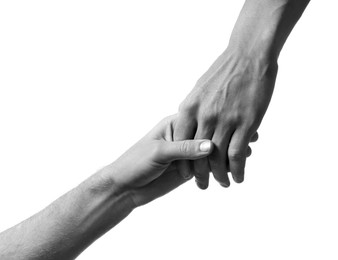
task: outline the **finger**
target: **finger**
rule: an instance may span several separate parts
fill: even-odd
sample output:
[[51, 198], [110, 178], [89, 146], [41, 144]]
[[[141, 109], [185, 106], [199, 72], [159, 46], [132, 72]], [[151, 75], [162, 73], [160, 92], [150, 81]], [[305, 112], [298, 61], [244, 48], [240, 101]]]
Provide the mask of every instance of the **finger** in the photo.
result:
[[[208, 187], [209, 183], [209, 174], [210, 170], [209, 165], [207, 158], [203, 158], [198, 160], [194, 161], [194, 169], [195, 179], [197, 186], [201, 189], [205, 189]], [[195, 137], [195, 139], [211, 139], [212, 135], [212, 131], [208, 125], [202, 126], [202, 125], [198, 127]]]
[[253, 137], [250, 138], [250, 142], [256, 142], [257, 141], [259, 137], [258, 132], [255, 132], [255, 134], [251, 136]]
[[194, 167], [195, 181], [198, 187], [203, 190], [208, 188], [209, 184], [209, 177], [210, 173], [209, 166], [207, 158], [201, 158], [203, 159], [196, 160], [194, 163]]
[[230, 171], [232, 174], [233, 178], [235, 182], [239, 183], [243, 182], [244, 178], [244, 170], [245, 166], [247, 149], [249, 141], [249, 139], [245, 133], [241, 130], [237, 130], [233, 135], [230, 142], [228, 151], [229, 165]]
[[[207, 158], [203, 158], [193, 161], [194, 167], [195, 181], [197, 185], [200, 189], [207, 189], [207, 188], [209, 184], [209, 174], [210, 170], [208, 160]], [[212, 131], [208, 125], [203, 126], [202, 123], [198, 128], [195, 137], [196, 140], [201, 139], [211, 139], [212, 135]]]
[[246, 157], [248, 157], [252, 154], [252, 150], [250, 146], [248, 146], [246, 152]]
[[[193, 138], [195, 134], [196, 123], [194, 119], [190, 116], [182, 114], [180, 114], [175, 123], [174, 134], [174, 141], [180, 141], [189, 139], [193, 139]], [[189, 161], [178, 161], [176, 162], [179, 174], [185, 179], [190, 179], [192, 176], [192, 166]]]
[[214, 177], [223, 187], [229, 187], [230, 183], [227, 172], [226, 161], [228, 146], [228, 144], [232, 133], [229, 128], [228, 130], [223, 131], [219, 131], [215, 133], [212, 139], [213, 144], [214, 142], [214, 147], [213, 151], [209, 157], [209, 164]]
[[208, 156], [212, 150], [213, 146], [212, 142], [209, 140], [186, 140], [182, 141], [176, 141], [172, 142], [164, 141], [160, 143], [160, 147], [158, 151], [156, 151], [157, 156], [157, 160], [161, 163], [169, 163], [176, 160], [194, 160], [202, 158]]

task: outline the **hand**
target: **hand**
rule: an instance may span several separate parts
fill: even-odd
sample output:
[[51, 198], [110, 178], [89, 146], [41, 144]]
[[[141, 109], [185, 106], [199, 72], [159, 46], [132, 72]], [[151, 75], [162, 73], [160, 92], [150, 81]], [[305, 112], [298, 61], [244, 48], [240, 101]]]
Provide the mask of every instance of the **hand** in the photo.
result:
[[[31, 255], [35, 259], [74, 259], [87, 247], [106, 232], [117, 224], [138, 206], [142, 205], [170, 191], [186, 181], [178, 173], [172, 162], [181, 159], [193, 160], [207, 156], [212, 150], [213, 146], [210, 140], [193, 140], [177, 142], [172, 142], [172, 134], [173, 124], [176, 117], [172, 116], [163, 120], [149, 133], [113, 163], [94, 174], [79, 185], [55, 201], [43, 210], [26, 220], [0, 234], [0, 259], [29, 259]], [[36, 233], [44, 235], [36, 237]]]
[[149, 202], [154, 199], [167, 193], [187, 181], [178, 174], [176, 167], [172, 162], [176, 160], [186, 159], [193, 160], [203, 158], [210, 154], [213, 148], [212, 142], [208, 140], [189, 140], [173, 142], [173, 127], [176, 117], [176, 115], [165, 118], [144, 137], [126, 152], [112, 164], [103, 169], [109, 176], [111, 180], [119, 190], [129, 190], [136, 207]]
[[256, 132], [266, 111], [272, 95], [277, 73], [277, 63], [252, 57], [246, 57], [241, 53], [227, 49], [198, 81], [194, 88], [180, 106], [179, 114], [174, 131], [174, 140], [199, 139], [211, 139], [215, 146], [213, 152], [209, 157], [192, 162], [184, 161], [178, 162], [178, 170], [182, 176], [188, 178], [194, 174], [198, 186], [203, 189], [208, 188], [209, 172], [211, 171], [218, 182], [223, 186], [228, 187], [230, 183], [227, 172], [231, 172], [235, 182], [239, 183], [243, 181], [246, 158], [251, 152], [248, 143], [257, 140], [258, 136]]

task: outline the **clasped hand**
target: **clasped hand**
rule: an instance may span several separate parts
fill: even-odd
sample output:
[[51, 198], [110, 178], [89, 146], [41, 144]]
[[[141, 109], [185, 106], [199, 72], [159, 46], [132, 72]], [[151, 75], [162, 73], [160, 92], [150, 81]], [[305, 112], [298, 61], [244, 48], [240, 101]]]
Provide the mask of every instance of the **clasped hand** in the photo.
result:
[[202, 189], [207, 189], [209, 181], [209, 172], [213, 173], [214, 178], [224, 187], [228, 187], [230, 183], [227, 172], [231, 172], [235, 182], [239, 183], [244, 180], [244, 172], [246, 157], [252, 153], [248, 145], [250, 141], [256, 141], [258, 137], [257, 131], [271, 98], [277, 73], [277, 63], [255, 57], [249, 57], [228, 48], [198, 81], [194, 88], [180, 106], [174, 133], [174, 140], [199, 139], [210, 139], [214, 144], [214, 152], [206, 158], [193, 161], [181, 161], [177, 163], [178, 169], [183, 178], [189, 178], [194, 174], [197, 185]]

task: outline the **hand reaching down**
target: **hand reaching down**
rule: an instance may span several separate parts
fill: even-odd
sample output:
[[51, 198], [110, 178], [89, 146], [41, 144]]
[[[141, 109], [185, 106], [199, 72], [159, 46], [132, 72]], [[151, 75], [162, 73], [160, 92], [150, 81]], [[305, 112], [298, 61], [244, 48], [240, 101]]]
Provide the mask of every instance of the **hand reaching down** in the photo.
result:
[[207, 158], [200, 159], [193, 162], [186, 161], [178, 162], [178, 168], [181, 175], [187, 178], [195, 174], [197, 186], [203, 189], [208, 188], [209, 172], [211, 171], [218, 182], [223, 186], [228, 187], [230, 183], [227, 172], [231, 172], [235, 182], [239, 183], [243, 181], [246, 158], [252, 152], [248, 146], [250, 141], [256, 141], [258, 137], [257, 130], [265, 113], [272, 95], [277, 71], [277, 63], [271, 64], [266, 60], [248, 57], [234, 51], [226, 50], [199, 80], [194, 88], [180, 106], [179, 113], [174, 132], [174, 140], [197, 139], [211, 139], [215, 146], [213, 153]]

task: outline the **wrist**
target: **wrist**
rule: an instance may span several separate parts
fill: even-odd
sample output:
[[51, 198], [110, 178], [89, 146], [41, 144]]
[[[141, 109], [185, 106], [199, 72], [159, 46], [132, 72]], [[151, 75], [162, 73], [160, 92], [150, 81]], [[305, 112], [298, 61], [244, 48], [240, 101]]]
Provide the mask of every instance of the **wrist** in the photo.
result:
[[113, 163], [105, 167], [100, 170], [83, 182], [80, 186], [83, 186], [84, 191], [91, 196], [103, 199], [103, 200], [108, 199], [115, 198], [119, 200], [119, 202], [123, 203], [131, 211], [136, 208], [131, 198], [132, 190], [128, 187], [119, 183], [114, 177], [115, 173], [117, 170]]
[[277, 60], [273, 57], [266, 55], [260, 55], [253, 53], [243, 52], [240, 48], [229, 46], [227, 48], [218, 59], [217, 62], [223, 64], [227, 64], [228, 67], [232, 67], [236, 72], [247, 76], [257, 80], [268, 79], [275, 79], [277, 75], [278, 69], [278, 65]]
[[286, 40], [294, 26], [302, 14], [309, 0], [246, 0], [234, 28], [228, 45], [232, 48], [238, 48], [240, 52], [242, 52], [249, 56], [261, 57], [259, 59], [277, 60], [281, 50]]
[[240, 63], [247, 65], [252, 65], [257, 68], [265, 68], [273, 70], [277, 70], [278, 66], [278, 55], [275, 54], [275, 52], [271, 52], [268, 47], [260, 46], [255, 47], [249, 46], [251, 47], [246, 47], [242, 45], [236, 45], [230, 43], [222, 55], [229, 57], [230, 55], [235, 62]]
[[131, 191], [121, 187], [108, 175], [113, 171], [113, 166], [109, 165], [96, 173], [79, 185], [78, 187], [82, 195], [81, 195], [83, 203], [81, 204], [86, 206], [81, 214], [82, 216], [81, 231], [85, 237], [98, 238], [119, 223], [123, 219], [129, 215], [135, 208], [135, 205], [132, 199]]

